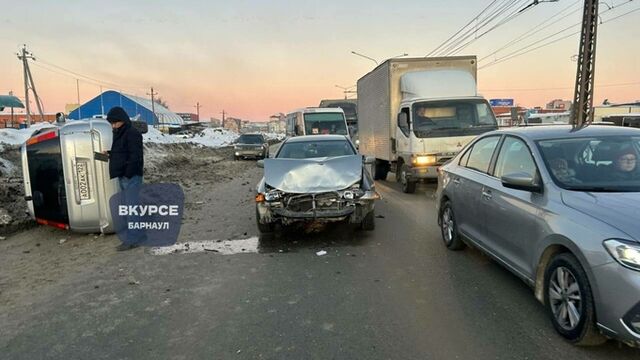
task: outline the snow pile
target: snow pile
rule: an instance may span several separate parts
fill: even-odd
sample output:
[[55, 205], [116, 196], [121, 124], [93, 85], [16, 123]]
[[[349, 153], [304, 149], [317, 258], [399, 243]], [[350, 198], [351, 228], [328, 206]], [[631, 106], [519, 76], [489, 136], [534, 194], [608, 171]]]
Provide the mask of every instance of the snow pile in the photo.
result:
[[265, 133], [263, 134], [267, 140], [274, 140], [281, 141], [285, 139], [286, 135], [287, 134], [281, 133]]
[[2, 151], [4, 145], [14, 145], [12, 146], [22, 145], [36, 130], [44, 128], [55, 127], [55, 125], [44, 122], [35, 124], [28, 128], [22, 129], [18, 129], [8, 128], [0, 129], [0, 151]]
[[184, 140], [172, 135], [165, 134], [153, 127], [149, 126], [147, 133], [143, 134], [143, 141], [151, 143], [169, 144], [178, 143], [184, 143]]
[[165, 134], [153, 127], [149, 127], [147, 133], [143, 135], [143, 141], [150, 143], [168, 144], [183, 143], [192, 143], [213, 148], [225, 146], [232, 144], [237, 138], [238, 134], [229, 130], [220, 128], [205, 128], [202, 132], [196, 133], [194, 137], [184, 139], [173, 135]]
[[226, 129], [220, 128], [206, 128], [201, 132], [197, 134], [192, 138], [186, 140], [186, 141], [199, 144], [204, 146], [211, 147], [219, 147], [229, 145], [236, 141], [239, 135], [232, 131]]

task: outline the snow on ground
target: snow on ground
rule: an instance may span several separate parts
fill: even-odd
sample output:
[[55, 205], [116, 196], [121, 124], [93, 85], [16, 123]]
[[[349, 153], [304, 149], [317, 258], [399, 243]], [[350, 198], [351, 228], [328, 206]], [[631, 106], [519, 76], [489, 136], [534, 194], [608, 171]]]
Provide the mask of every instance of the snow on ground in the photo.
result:
[[192, 143], [215, 148], [230, 145], [240, 136], [235, 132], [220, 128], [207, 128], [193, 137], [184, 139], [178, 137], [174, 135], [165, 134], [154, 128], [149, 127], [148, 131], [143, 137], [144, 142], [165, 144], [186, 143]]
[[51, 127], [55, 127], [55, 125], [44, 122], [35, 124], [28, 128], [22, 129], [18, 129], [8, 128], [0, 129], [0, 151], [2, 151], [4, 145], [22, 145], [33, 133], [35, 131], [39, 129]]

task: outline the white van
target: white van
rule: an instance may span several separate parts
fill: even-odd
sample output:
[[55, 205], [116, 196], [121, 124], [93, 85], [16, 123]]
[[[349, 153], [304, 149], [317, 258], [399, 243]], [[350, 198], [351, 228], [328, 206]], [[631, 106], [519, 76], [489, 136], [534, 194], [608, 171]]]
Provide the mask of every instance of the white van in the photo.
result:
[[318, 135], [334, 134], [335, 135], [348, 135], [348, 130], [344, 111], [340, 108], [303, 108], [289, 113], [286, 117], [286, 132], [287, 136]]

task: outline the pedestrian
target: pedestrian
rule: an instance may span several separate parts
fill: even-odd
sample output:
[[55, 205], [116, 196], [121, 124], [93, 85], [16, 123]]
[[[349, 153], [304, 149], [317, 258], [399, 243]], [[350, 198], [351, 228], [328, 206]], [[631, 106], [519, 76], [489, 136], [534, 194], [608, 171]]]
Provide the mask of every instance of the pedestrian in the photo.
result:
[[[127, 113], [123, 108], [116, 106], [111, 109], [107, 115], [107, 121], [111, 124], [113, 131], [113, 137], [111, 150], [109, 152], [109, 171], [111, 179], [117, 178], [120, 192], [124, 192], [124, 198], [127, 205], [137, 205], [139, 187], [143, 184], [143, 146], [141, 133], [133, 126]], [[118, 251], [128, 250], [139, 246], [145, 237], [143, 232], [139, 230], [129, 230], [127, 225], [126, 237], [121, 237], [122, 243], [117, 248]]]

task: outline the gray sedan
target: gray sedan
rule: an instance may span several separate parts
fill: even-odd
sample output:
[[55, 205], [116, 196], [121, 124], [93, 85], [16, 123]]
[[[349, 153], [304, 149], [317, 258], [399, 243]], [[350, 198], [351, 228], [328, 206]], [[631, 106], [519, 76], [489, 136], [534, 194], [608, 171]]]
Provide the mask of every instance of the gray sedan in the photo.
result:
[[569, 341], [581, 345], [599, 344], [609, 337], [619, 339], [631, 345], [640, 345], [640, 202], [640, 166], [637, 162], [640, 151], [640, 130], [620, 127], [592, 126], [573, 132], [570, 126], [547, 126], [543, 127], [508, 129], [484, 134], [469, 145], [447, 164], [440, 168], [437, 194], [438, 214], [444, 243], [450, 250], [461, 250], [469, 243], [485, 252], [533, 287], [537, 299], [543, 303], [557, 332]]

